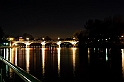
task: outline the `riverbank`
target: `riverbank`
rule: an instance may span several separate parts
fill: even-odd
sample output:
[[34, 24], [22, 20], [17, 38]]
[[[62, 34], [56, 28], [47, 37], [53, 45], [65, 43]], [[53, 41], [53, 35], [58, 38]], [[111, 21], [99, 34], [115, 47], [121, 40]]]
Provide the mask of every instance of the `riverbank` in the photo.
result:
[[124, 44], [118, 43], [119, 44], [112, 43], [114, 44], [109, 43], [111, 44], [84, 44], [80, 45], [80, 43], [78, 47], [81, 48], [81, 47], [84, 48], [82, 47], [87, 48], [91, 48], [98, 47], [101, 48], [99, 47], [104, 48], [108, 48], [115, 47], [120, 48], [124, 48]]
[[12, 46], [0, 46], [0, 48], [15, 48]]

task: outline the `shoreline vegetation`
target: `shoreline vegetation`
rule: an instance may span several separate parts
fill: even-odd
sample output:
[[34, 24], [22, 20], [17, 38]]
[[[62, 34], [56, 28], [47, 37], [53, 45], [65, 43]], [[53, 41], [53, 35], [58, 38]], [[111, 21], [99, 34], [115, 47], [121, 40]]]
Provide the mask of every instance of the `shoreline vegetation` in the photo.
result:
[[19, 47], [7, 46], [0, 46], [0, 48], [17, 48]]
[[[90, 48], [97, 47], [104, 47], [102, 48], [109, 47], [117, 47], [124, 48], [124, 17], [121, 15], [116, 15], [112, 17], [107, 17], [102, 20], [96, 19], [95, 20], [89, 19], [84, 25], [84, 30], [79, 30], [75, 31], [72, 37], [67, 39], [71, 40], [69, 39], [73, 40], [77, 40], [79, 41], [78, 46], [75, 47], [81, 48], [90, 47], [88, 48], [92, 47]], [[29, 34], [25, 33], [24, 34], [21, 38], [13, 37], [13, 39], [18, 40], [27, 40], [28, 37], [28, 40], [34, 40], [33, 36]], [[1, 35], [0, 39], [1, 42], [8, 41], [7, 38], [9, 37], [5, 37], [4, 33], [1, 27], [0, 26]], [[53, 40], [48, 36], [44, 37], [46, 38], [41, 38], [39, 39], [48, 40]], [[0, 46], [0, 48], [4, 48], [8, 47], [13, 48], [10, 46], [2, 46], [4, 45]], [[59, 40], [62, 40], [62, 38], [59, 38]], [[18, 46], [16, 47], [21, 47], [19, 46]]]

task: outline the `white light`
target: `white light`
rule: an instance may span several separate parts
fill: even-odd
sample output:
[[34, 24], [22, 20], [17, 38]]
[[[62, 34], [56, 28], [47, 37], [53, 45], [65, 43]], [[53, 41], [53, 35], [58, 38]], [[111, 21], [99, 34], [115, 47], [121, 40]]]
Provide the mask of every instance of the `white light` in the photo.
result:
[[46, 44], [44, 40], [41, 44], [44, 45]]
[[29, 74], [29, 64], [30, 66], [29, 62], [30, 56], [29, 57], [30, 52], [30, 48], [26, 48], [26, 70]]
[[75, 39], [75, 38], [76, 37], [72, 38]]
[[24, 44], [29, 45], [31, 44], [28, 42]]
[[106, 61], [108, 61], [108, 56], [107, 47], [106, 50]]
[[71, 42], [73, 45], [77, 43], [78, 42]]
[[76, 58], [75, 60], [76, 54], [76, 48], [72, 48], [73, 50], [73, 72], [75, 76], [75, 70]]
[[29, 38], [26, 38], [26, 40], [29, 40]]
[[61, 41], [57, 42], [58, 45], [62, 44], [61, 43]]
[[58, 52], [58, 74], [60, 77], [60, 48], [57, 48]]
[[42, 48], [42, 74], [44, 77], [45, 71], [45, 48]]

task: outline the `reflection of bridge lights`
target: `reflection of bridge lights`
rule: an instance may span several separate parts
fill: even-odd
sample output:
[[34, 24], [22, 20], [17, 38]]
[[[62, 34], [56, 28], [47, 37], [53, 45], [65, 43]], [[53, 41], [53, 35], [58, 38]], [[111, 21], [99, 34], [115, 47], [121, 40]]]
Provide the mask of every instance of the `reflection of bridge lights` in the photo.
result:
[[58, 52], [58, 74], [60, 77], [60, 48], [57, 48]]
[[122, 57], [122, 72], [124, 78], [124, 49], [121, 49]]
[[30, 48], [26, 48], [26, 70], [29, 74], [29, 64], [30, 66], [29, 61], [30, 55], [29, 57], [30, 52]]
[[73, 74], [75, 77], [75, 70], [76, 58], [75, 60], [76, 56], [76, 49], [78, 48], [72, 48], [73, 52]]
[[17, 48], [15, 48], [15, 65], [17, 65]]
[[42, 48], [42, 74], [44, 77], [45, 71], [45, 48]]
[[88, 48], [88, 63], [90, 63], [90, 48]]
[[107, 47], [106, 50], [106, 61], [108, 61], [108, 56]]

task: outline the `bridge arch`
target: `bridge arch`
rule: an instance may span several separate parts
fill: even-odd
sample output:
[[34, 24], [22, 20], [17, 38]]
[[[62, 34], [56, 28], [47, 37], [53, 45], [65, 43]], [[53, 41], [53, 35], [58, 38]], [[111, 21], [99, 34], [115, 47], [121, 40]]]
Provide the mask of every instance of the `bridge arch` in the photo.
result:
[[61, 42], [60, 47], [73, 47], [73, 44], [69, 42]]
[[31, 43], [29, 46], [30, 48], [35, 47], [40, 47], [41, 49], [42, 45], [41, 43]]
[[13, 41], [12, 44], [12, 46], [17, 46], [17, 44], [19, 44], [23, 46], [30, 47], [31, 47], [35, 46], [44, 48], [45, 47], [50, 47], [48, 46], [53, 47], [59, 47], [59, 48], [64, 46], [65, 47], [75, 47], [76, 45], [77, 43], [78, 45], [78, 41]]

